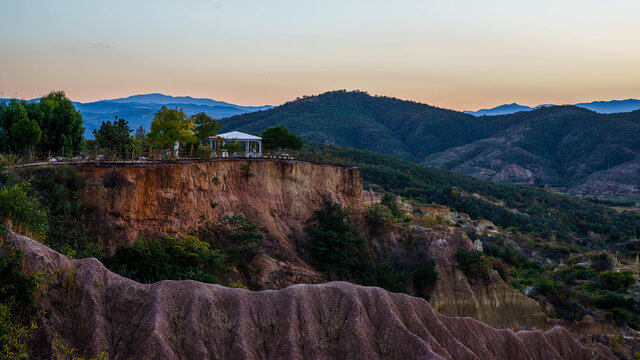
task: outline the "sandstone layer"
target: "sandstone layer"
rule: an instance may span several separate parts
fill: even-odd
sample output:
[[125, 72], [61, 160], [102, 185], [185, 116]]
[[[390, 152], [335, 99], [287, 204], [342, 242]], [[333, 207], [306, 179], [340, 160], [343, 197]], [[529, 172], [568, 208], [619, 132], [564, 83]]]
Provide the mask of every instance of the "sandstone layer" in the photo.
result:
[[565, 329], [559, 326], [547, 331], [526, 331], [498, 330], [471, 318], [446, 317], [436, 312], [425, 300], [376, 288], [336, 282], [319, 285], [295, 285], [284, 289], [255, 292], [190, 281], [164, 281], [148, 285], [140, 284], [110, 272], [96, 259], [71, 260], [33, 240], [10, 232], [6, 239], [25, 251], [28, 270], [52, 273], [50, 284], [40, 299], [46, 314], [31, 346], [34, 357], [47, 357], [51, 355], [53, 339], [78, 348], [81, 354], [92, 355], [105, 348], [114, 359], [144, 358], [161, 359], [546, 359], [614, 359], [609, 350], [599, 345], [593, 348], [585, 348]]
[[147, 165], [89, 165], [80, 167], [85, 179], [85, 184], [80, 194], [80, 200], [96, 217], [105, 235], [109, 252], [113, 252], [118, 244], [130, 244], [140, 237], [149, 237], [157, 235], [186, 233], [196, 229], [201, 218], [208, 219], [218, 219], [226, 215], [243, 215], [256, 223], [265, 236], [272, 253], [295, 265], [301, 264], [295, 252], [296, 239], [303, 238], [306, 224], [316, 210], [322, 206], [324, 198], [339, 202], [343, 206], [348, 206], [358, 213], [362, 211], [362, 181], [357, 168], [317, 164], [291, 160], [241, 159], [221, 159], [216, 161]]

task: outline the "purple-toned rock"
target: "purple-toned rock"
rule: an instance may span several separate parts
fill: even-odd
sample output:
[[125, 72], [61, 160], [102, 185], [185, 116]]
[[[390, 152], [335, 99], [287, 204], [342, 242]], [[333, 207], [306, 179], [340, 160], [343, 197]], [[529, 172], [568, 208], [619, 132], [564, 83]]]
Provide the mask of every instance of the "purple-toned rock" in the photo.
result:
[[79, 349], [80, 354], [90, 356], [105, 348], [114, 359], [450, 359], [594, 359], [615, 359], [610, 351], [599, 344], [593, 348], [585, 348], [564, 328], [556, 327], [548, 331], [526, 331], [498, 330], [471, 318], [447, 317], [439, 314], [423, 299], [388, 292], [377, 287], [363, 287], [340, 281], [316, 285], [294, 285], [284, 289], [255, 292], [190, 281], [164, 281], [148, 285], [140, 284], [112, 273], [95, 259], [71, 260], [31, 239], [10, 233], [6, 239], [25, 251], [28, 269], [55, 273], [54, 280], [40, 299], [46, 312], [31, 348], [35, 358], [50, 357], [54, 338]]

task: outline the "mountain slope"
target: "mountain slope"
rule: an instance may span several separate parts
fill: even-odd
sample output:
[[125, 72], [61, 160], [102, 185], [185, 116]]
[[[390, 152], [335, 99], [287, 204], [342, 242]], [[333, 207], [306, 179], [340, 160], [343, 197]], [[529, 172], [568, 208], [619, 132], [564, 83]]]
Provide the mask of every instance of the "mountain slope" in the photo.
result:
[[489, 116], [510, 114], [522, 111], [529, 111], [534, 109], [532, 107], [520, 105], [516, 103], [506, 104], [498, 106], [493, 108], [487, 109], [483, 109], [475, 111], [464, 111], [464, 113], [476, 116], [480, 116], [489, 115]]
[[[610, 175], [591, 179], [588, 188], [594, 195], [611, 193], [606, 178], [620, 178], [618, 171], [631, 171], [623, 164], [640, 159], [640, 110], [628, 113], [601, 114], [575, 106], [546, 106], [530, 111], [524, 111], [508, 115], [479, 117], [417, 103], [384, 97], [374, 97], [362, 92], [335, 91], [301, 99], [265, 111], [229, 117], [222, 122], [226, 129], [256, 132], [273, 125], [285, 125], [299, 134], [308, 142], [346, 146], [383, 153], [490, 180], [520, 183], [534, 183], [577, 189], [592, 173], [613, 169]], [[618, 181], [616, 194], [623, 197], [640, 197], [640, 183], [633, 175], [627, 183]]]
[[226, 129], [253, 132], [261, 131], [268, 126], [284, 125], [302, 136], [304, 141], [354, 147], [392, 155], [415, 161], [421, 161], [429, 154], [442, 151], [453, 146], [458, 146], [488, 136], [500, 128], [500, 121], [496, 121], [480, 118], [454, 111], [442, 109], [423, 104], [386, 97], [371, 96], [363, 92], [334, 91], [293, 101], [266, 111], [236, 116], [226, 119], [222, 122]]
[[112, 120], [116, 117], [125, 118], [133, 129], [142, 126], [148, 131], [155, 112], [163, 105], [184, 110], [188, 115], [203, 112], [214, 118], [223, 118], [249, 112], [265, 110], [272, 106], [242, 106], [209, 99], [187, 97], [176, 97], [160, 94], [145, 94], [141, 95], [135, 95], [123, 98], [85, 103], [74, 103], [77, 109], [82, 113], [86, 130], [85, 137], [92, 138], [92, 130], [99, 128], [103, 121]]
[[[638, 160], [640, 153], [640, 110], [623, 116], [598, 114], [585, 109], [572, 106], [556, 106], [523, 113], [509, 115], [502, 117], [512, 125], [488, 138], [479, 140], [463, 146], [449, 149], [428, 159], [425, 164], [492, 180], [525, 183], [540, 179], [538, 182], [560, 186], [575, 186], [583, 182], [590, 175], [596, 172], [611, 169], [628, 162]], [[634, 181], [635, 190], [640, 185]]]
[[[183, 97], [176, 97], [160, 94], [142, 94], [122, 98], [83, 103], [73, 102], [76, 108], [83, 116], [86, 138], [93, 138], [93, 130], [99, 128], [103, 121], [113, 121], [115, 116], [126, 119], [133, 130], [141, 126], [148, 131], [155, 112], [163, 105], [173, 108], [183, 109], [189, 115], [202, 112], [216, 119], [223, 118], [245, 113], [269, 109], [272, 106], [242, 106], [215, 100], [201, 98]], [[39, 99], [32, 99], [28, 102], [39, 101]], [[9, 99], [0, 99], [0, 102], [11, 100]]]
[[[575, 106], [587, 109], [601, 114], [622, 113], [635, 111], [640, 109], [640, 100], [632, 99], [625, 100], [596, 101], [585, 103], [577, 103]], [[488, 115], [492, 116], [497, 115], [505, 115], [523, 111], [529, 111], [543, 107], [556, 106], [551, 104], [541, 105], [534, 107], [525, 106], [514, 103], [512, 104], [505, 104], [493, 108], [477, 110], [478, 111], [464, 111], [464, 113], [470, 114], [476, 116], [481, 116]]]
[[498, 330], [470, 318], [445, 317], [436, 312], [425, 300], [372, 287], [364, 287], [342, 282], [327, 283], [320, 285], [295, 285], [281, 290], [256, 292], [191, 281], [163, 281], [152, 284], [140, 284], [110, 272], [97, 259], [72, 260], [29, 238], [10, 233], [7, 240], [25, 251], [27, 266], [31, 271], [56, 272], [40, 299], [47, 315], [30, 347], [33, 356], [40, 358], [51, 358], [53, 338], [79, 349], [79, 355], [92, 356], [105, 347], [114, 359], [137, 358], [181, 359], [186, 358], [262, 359], [266, 358], [319, 359], [379, 359], [383, 358], [412, 359], [592, 359], [595, 354], [601, 359], [614, 359], [613, 353], [599, 344], [592, 348], [583, 347], [565, 328], [556, 327], [548, 331], [526, 331]]

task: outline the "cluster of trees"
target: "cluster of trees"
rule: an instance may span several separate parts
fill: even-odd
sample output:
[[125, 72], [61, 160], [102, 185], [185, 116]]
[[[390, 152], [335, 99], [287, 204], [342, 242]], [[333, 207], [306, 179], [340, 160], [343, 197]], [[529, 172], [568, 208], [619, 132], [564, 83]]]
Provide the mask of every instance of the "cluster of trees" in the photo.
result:
[[[435, 268], [435, 262], [426, 256], [410, 238], [403, 242], [407, 245], [400, 251], [376, 253], [370, 241], [365, 240], [360, 232], [361, 228], [356, 222], [349, 208], [344, 208], [338, 203], [325, 199], [324, 206], [315, 212], [311, 220], [313, 224], [308, 230], [310, 242], [310, 254], [311, 261], [317, 268], [333, 278], [351, 281], [368, 286], [379, 286], [390, 291], [409, 293], [428, 299], [432, 287], [438, 279], [438, 274]], [[389, 221], [384, 218], [380, 221]]]
[[[194, 146], [197, 151], [207, 151], [202, 147], [204, 141], [211, 136], [215, 136], [222, 127], [218, 120], [212, 118], [203, 112], [190, 116], [180, 109], [172, 109], [164, 106], [157, 111], [151, 124], [150, 132], [145, 134], [145, 128], [138, 128], [134, 137], [130, 136], [133, 131], [125, 119], [117, 118], [113, 122], [107, 121], [102, 123], [101, 127], [93, 132], [95, 140], [90, 140], [88, 144], [90, 149], [110, 150], [125, 154], [135, 151], [142, 152], [148, 146], [156, 148], [173, 148], [176, 143], [186, 146]], [[298, 150], [304, 146], [301, 138], [283, 126], [275, 126], [265, 129], [260, 135], [263, 139], [263, 146], [265, 150], [281, 150], [285, 149]], [[231, 151], [236, 150], [237, 145], [231, 142], [224, 146]]]
[[75, 108], [73, 104], [62, 91], [55, 91], [41, 98], [39, 102], [30, 102], [18, 100], [12, 100], [7, 103], [0, 103], [0, 153], [13, 153], [22, 154], [27, 153], [32, 156], [34, 150], [59, 154], [76, 154], [82, 150], [84, 145], [82, 116]]

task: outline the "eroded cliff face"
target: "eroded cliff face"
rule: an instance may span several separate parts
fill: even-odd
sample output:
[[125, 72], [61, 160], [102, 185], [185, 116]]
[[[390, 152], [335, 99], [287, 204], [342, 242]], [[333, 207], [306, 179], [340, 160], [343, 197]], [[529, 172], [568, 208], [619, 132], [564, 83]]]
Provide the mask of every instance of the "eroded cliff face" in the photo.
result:
[[284, 289], [255, 292], [190, 281], [163, 281], [148, 285], [140, 284], [112, 273], [95, 259], [72, 260], [29, 238], [9, 233], [6, 240], [25, 251], [27, 269], [52, 273], [49, 284], [40, 301], [46, 313], [29, 349], [35, 358], [50, 358], [56, 339], [61, 343], [78, 348], [80, 355], [91, 356], [102, 350], [108, 351], [113, 359], [450, 359], [615, 359], [611, 352], [599, 344], [591, 349], [582, 345], [565, 329], [559, 326], [547, 331], [526, 331], [498, 330], [471, 318], [446, 317], [436, 312], [425, 300], [372, 287], [363, 287], [338, 281], [319, 285], [295, 285]]
[[216, 161], [150, 165], [120, 165], [86, 166], [80, 167], [85, 179], [85, 185], [79, 196], [81, 202], [95, 214], [98, 224], [104, 232], [109, 252], [113, 252], [117, 244], [129, 244], [141, 237], [151, 237], [160, 234], [174, 234], [187, 233], [196, 229], [201, 218], [216, 219], [228, 215], [243, 215], [255, 222], [265, 236], [265, 246], [269, 247], [271, 254], [295, 266], [304, 265], [297, 255], [295, 241], [304, 238], [305, 228], [314, 211], [322, 207], [324, 197], [336, 201], [343, 206], [350, 206], [357, 214], [364, 210], [361, 199], [362, 181], [357, 168], [315, 164], [298, 161], [257, 159], [249, 160], [229, 159]]
[[435, 261], [439, 279], [430, 293], [429, 302], [437, 311], [445, 315], [454, 316], [472, 317], [497, 328], [524, 329], [549, 329], [561, 323], [557, 320], [549, 319], [537, 302], [512, 288], [505, 283], [495, 271], [491, 274], [489, 282], [480, 281], [469, 279], [460, 271], [456, 269], [455, 254], [459, 248], [473, 249], [474, 245], [464, 232], [457, 228], [444, 225], [429, 228], [418, 226], [392, 229], [382, 238], [386, 247], [402, 247], [400, 239], [406, 237], [410, 232], [414, 248], [411, 251], [422, 251]]

